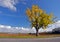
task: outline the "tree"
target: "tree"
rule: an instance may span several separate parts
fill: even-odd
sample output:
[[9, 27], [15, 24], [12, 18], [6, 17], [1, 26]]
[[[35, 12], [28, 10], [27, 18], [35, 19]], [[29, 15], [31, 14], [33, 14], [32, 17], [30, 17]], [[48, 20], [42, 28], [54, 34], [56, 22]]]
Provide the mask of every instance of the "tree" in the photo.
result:
[[44, 10], [40, 9], [37, 5], [33, 5], [32, 8], [32, 9], [27, 8], [26, 13], [29, 18], [30, 21], [33, 28], [34, 26], [36, 30], [36, 36], [38, 36], [38, 32], [39, 28], [41, 28], [45, 29], [48, 25], [48, 24], [52, 24], [53, 22], [53, 14], [47, 14]]

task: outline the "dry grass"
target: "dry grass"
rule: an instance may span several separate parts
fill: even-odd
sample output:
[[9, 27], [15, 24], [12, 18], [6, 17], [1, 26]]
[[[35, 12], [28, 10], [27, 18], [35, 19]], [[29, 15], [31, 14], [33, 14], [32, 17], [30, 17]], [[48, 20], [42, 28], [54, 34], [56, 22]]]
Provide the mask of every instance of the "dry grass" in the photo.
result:
[[29, 34], [10, 34], [4, 33], [0, 33], [0, 38], [47, 38], [56, 37], [60, 37], [60, 34], [46, 34], [44, 33], [38, 35], [40, 36], [36, 37], [35, 35]]

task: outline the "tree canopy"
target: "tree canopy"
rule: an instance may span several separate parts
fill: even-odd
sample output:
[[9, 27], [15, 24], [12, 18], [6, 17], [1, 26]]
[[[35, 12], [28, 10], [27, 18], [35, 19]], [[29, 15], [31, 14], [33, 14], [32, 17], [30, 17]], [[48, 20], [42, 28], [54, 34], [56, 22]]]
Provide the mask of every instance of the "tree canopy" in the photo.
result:
[[[32, 27], [36, 27], [36, 24], [37, 24], [39, 28], [42, 27], [42, 28], [46, 28], [48, 24], [52, 24], [53, 23], [52, 18], [53, 20], [53, 14], [51, 13], [52, 14], [48, 14], [43, 10], [36, 5], [34, 5], [33, 4], [32, 9], [27, 8], [26, 12], [28, 17], [29, 17], [30, 22], [31, 20]], [[36, 22], [37, 22], [38, 23], [36, 23]]]
[[39, 28], [41, 28], [45, 29], [48, 25], [53, 23], [53, 14], [52, 13], [48, 14], [43, 10], [36, 5], [33, 5], [32, 8], [33, 9], [27, 8], [26, 13], [29, 18], [29, 19], [33, 28], [34, 26], [36, 30], [36, 36], [38, 36], [38, 32]]

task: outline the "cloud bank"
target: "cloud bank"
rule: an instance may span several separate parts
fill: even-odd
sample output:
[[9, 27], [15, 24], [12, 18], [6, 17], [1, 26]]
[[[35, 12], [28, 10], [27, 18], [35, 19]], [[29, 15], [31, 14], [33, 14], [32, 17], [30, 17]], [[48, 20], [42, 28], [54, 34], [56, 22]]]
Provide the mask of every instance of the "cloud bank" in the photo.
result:
[[[36, 32], [35, 28], [29, 28], [17, 27], [13, 27], [4, 25], [0, 25], [0, 32], [7, 33], [36, 33]], [[41, 28], [39, 29], [39, 33], [44, 32], [52, 32], [53, 29], [60, 27], [60, 21], [57, 21], [57, 22], [48, 26], [47, 29], [43, 29]]]
[[[17, 27], [13, 27], [4, 25], [0, 25], [0, 32], [7, 33], [36, 33], [36, 32], [35, 28], [29, 28]], [[38, 32], [45, 32], [47, 30], [43, 30], [42, 28], [38, 30], [40, 31]]]

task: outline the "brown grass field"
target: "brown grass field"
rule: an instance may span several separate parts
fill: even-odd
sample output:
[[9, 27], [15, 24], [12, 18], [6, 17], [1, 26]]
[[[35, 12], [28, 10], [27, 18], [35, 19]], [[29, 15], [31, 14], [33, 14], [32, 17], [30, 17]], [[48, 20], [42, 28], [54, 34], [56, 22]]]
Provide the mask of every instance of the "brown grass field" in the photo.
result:
[[60, 37], [60, 34], [52, 34], [40, 33], [39, 36], [36, 37], [35, 34], [12, 34], [4, 33], [0, 33], [0, 38], [47, 38], [56, 37]]

